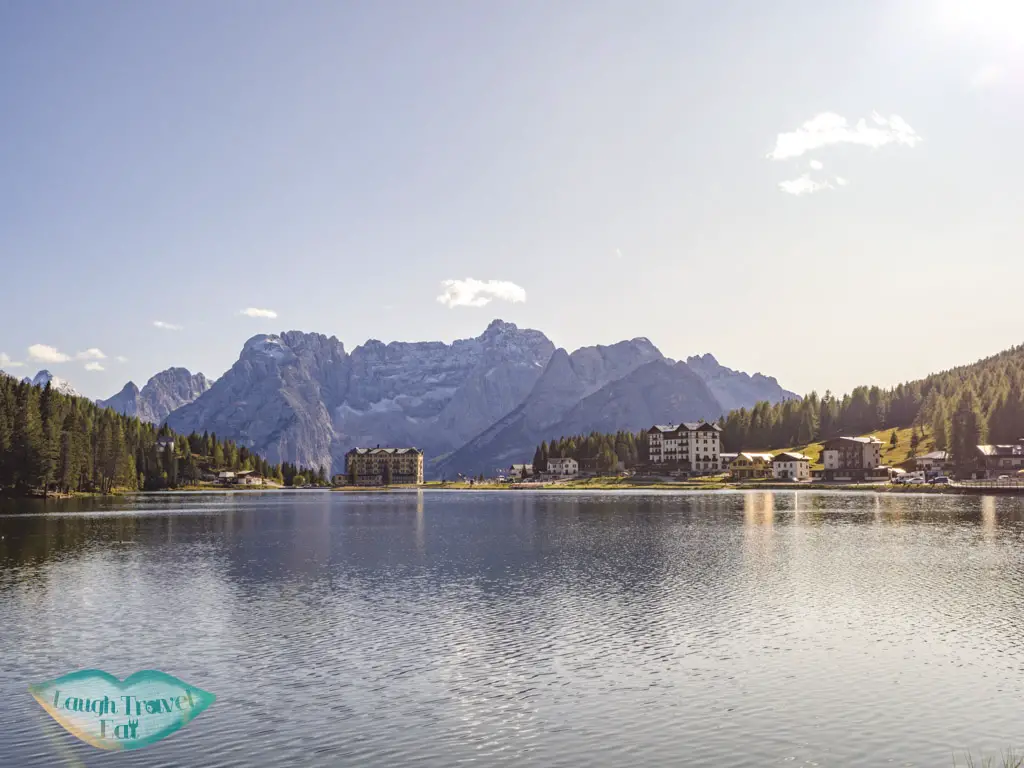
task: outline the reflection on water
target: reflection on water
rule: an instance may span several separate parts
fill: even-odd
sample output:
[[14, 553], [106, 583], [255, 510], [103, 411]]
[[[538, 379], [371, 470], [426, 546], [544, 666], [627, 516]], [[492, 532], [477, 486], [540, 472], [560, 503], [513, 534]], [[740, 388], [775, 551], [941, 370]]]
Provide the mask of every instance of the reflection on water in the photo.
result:
[[[408, 493], [374, 494], [290, 493], [142, 496], [130, 499], [6, 503], [0, 512], [0, 688], [0, 762], [6, 765], [449, 766], [458, 763], [565, 766], [948, 765], [950, 751], [1024, 745], [1019, 703], [1024, 687], [1024, 644], [1019, 638], [1024, 591], [1024, 507], [1012, 498], [825, 493], [796, 490], [746, 493]], [[159, 668], [217, 694], [217, 704], [175, 736], [140, 752], [111, 755], [77, 743], [46, 716], [25, 689], [31, 683], [90, 666], [123, 676], [144, 668]]]

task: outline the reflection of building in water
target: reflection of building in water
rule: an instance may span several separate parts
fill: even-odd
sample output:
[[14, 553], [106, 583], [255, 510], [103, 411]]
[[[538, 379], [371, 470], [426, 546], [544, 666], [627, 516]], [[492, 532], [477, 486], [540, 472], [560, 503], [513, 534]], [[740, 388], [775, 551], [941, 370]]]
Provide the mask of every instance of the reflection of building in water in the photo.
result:
[[996, 496], [983, 496], [981, 499], [981, 528], [983, 536], [988, 540], [995, 539], [997, 523], [996, 510]]
[[749, 526], [772, 526], [774, 521], [774, 494], [770, 492], [751, 492], [744, 495], [744, 512], [745, 524]]
[[425, 530], [424, 507], [424, 494], [422, 489], [417, 490], [416, 513], [416, 544], [418, 552], [422, 555], [425, 554]]

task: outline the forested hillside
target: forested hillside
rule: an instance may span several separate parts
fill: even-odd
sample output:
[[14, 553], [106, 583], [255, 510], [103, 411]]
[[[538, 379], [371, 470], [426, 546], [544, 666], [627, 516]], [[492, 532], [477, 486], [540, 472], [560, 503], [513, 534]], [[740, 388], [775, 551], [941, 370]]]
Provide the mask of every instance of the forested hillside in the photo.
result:
[[[719, 422], [723, 429], [723, 443], [725, 451], [767, 450], [798, 446], [840, 435], [860, 435], [894, 427], [916, 427], [931, 437], [936, 450], [949, 450], [956, 459], [965, 460], [974, 454], [973, 446], [981, 442], [1012, 443], [1024, 436], [1024, 346], [1019, 346], [969, 365], [958, 367], [889, 389], [862, 386], [839, 398], [828, 391], [821, 397], [814, 391], [801, 400], [789, 400], [772, 405], [763, 401], [751, 409], [733, 410]], [[595, 445], [599, 453], [610, 451], [627, 461], [643, 463], [644, 440], [642, 431], [635, 436], [628, 433], [555, 438], [550, 445], [538, 446], [535, 462], [545, 448], [550, 456], [564, 455], [579, 459], [591, 455]], [[635, 425], [646, 430], [652, 425]], [[630, 439], [636, 449], [630, 453]]]
[[[85, 398], [61, 394], [48, 384], [43, 389], [0, 373], [0, 490], [23, 492], [39, 490], [68, 492], [73, 491], [150, 490], [178, 487], [196, 483], [206, 474], [220, 470], [252, 469], [266, 477], [289, 484], [298, 471], [293, 465], [275, 466], [229, 440], [218, 440], [216, 436], [192, 434], [186, 437], [99, 406]], [[158, 437], [174, 437], [174, 450], [158, 450]], [[311, 478], [327, 477], [324, 469], [309, 473]]]
[[626, 467], [632, 467], [646, 462], [647, 448], [645, 431], [634, 433], [621, 431], [614, 434], [602, 434], [595, 432], [585, 435], [562, 436], [549, 442], [545, 441], [536, 449], [533, 460], [534, 471], [545, 472], [548, 458], [573, 458], [579, 461], [596, 460], [596, 468], [601, 471], [609, 471], [621, 460]]

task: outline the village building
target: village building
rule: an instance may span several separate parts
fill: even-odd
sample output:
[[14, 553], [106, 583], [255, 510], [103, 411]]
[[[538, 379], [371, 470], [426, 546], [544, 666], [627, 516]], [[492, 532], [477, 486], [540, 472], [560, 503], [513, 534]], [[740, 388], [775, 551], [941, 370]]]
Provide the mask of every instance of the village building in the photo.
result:
[[971, 475], [976, 479], [997, 478], [1001, 476], [1014, 474], [1024, 467], [1024, 437], [1017, 444], [983, 445], [977, 445], [976, 468]]
[[767, 478], [772, 476], [772, 455], [768, 453], [758, 453], [740, 452], [728, 467], [731, 476], [736, 479], [748, 479]]
[[217, 480], [220, 485], [241, 485], [248, 486], [264, 484], [264, 478], [253, 470], [242, 470], [240, 471], [222, 471], [218, 473]]
[[934, 451], [929, 453], [914, 457], [910, 460], [914, 469], [928, 473], [943, 470], [949, 462], [949, 455], [947, 451]]
[[876, 437], [844, 437], [833, 438], [824, 442], [822, 454], [824, 480], [864, 481], [888, 479], [888, 468], [882, 466], [881, 459], [882, 442]]
[[523, 480], [534, 475], [534, 468], [532, 464], [512, 464], [507, 471], [510, 478], [517, 480]]
[[805, 455], [793, 452], [784, 452], [775, 456], [771, 463], [772, 475], [774, 479], [793, 480], [811, 480], [810, 458]]
[[423, 474], [424, 460], [422, 451], [414, 447], [406, 447], [396, 448], [378, 446], [374, 448], [353, 448], [345, 454], [346, 470], [350, 482], [354, 474], [356, 485], [383, 485], [385, 480], [385, 466], [390, 468], [390, 485], [418, 485], [423, 483]]
[[732, 461], [736, 459], [739, 455], [738, 453], [719, 453], [720, 461], [720, 469], [723, 471], [727, 471], [730, 469]]
[[175, 438], [171, 436], [162, 436], [157, 438], [155, 449], [160, 452], [170, 449], [168, 450], [175, 451]]
[[706, 422], [697, 422], [665, 425], [656, 425], [647, 430], [649, 463], [656, 468], [669, 471], [673, 470], [698, 475], [715, 473], [721, 471], [721, 429], [718, 425]]
[[577, 460], [570, 458], [549, 458], [547, 462], [547, 474], [555, 476], [573, 476], [579, 474], [579, 466]]

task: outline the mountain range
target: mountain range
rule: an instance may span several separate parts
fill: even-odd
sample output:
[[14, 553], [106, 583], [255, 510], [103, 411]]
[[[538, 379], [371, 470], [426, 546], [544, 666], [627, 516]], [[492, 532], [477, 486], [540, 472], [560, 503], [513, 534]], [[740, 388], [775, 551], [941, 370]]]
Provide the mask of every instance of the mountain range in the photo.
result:
[[202, 373], [191, 374], [186, 368], [170, 368], [152, 376], [140, 391], [134, 382], [129, 381], [117, 395], [105, 400], [96, 400], [99, 406], [112, 408], [116, 411], [128, 416], [135, 416], [144, 421], [161, 425], [171, 412], [195, 400], [210, 388], [210, 383]]
[[373, 445], [416, 445], [426, 454], [428, 476], [486, 472], [531, 458], [534, 447], [544, 438], [593, 430], [639, 429], [659, 421], [715, 419], [733, 407], [797, 398], [771, 377], [723, 368], [710, 354], [680, 362], [666, 358], [647, 338], [637, 338], [606, 346], [589, 346], [570, 352], [556, 347], [543, 333], [495, 319], [479, 337], [452, 342], [383, 342], [372, 339], [348, 352], [336, 337], [296, 331], [255, 336], [246, 342], [237, 362], [205, 391], [169, 413], [166, 423], [179, 433], [210, 431], [248, 446], [272, 462], [285, 461], [343, 471], [345, 454], [351, 447]]
[[[182, 368], [171, 368], [154, 375], [141, 389], [129, 381], [119, 393], [97, 404], [184, 433], [209, 431], [248, 447], [273, 463], [285, 462], [343, 472], [345, 453], [354, 446], [413, 445], [424, 450], [428, 477], [491, 473], [514, 462], [529, 461], [541, 440], [594, 431], [640, 430], [655, 423], [716, 419], [732, 409], [799, 398], [772, 377], [729, 369], [707, 354], [676, 361], [665, 357], [646, 337], [568, 350], [556, 347], [543, 333], [495, 319], [480, 336], [452, 342], [383, 342], [371, 339], [350, 352], [334, 337], [296, 331], [250, 337], [234, 365], [216, 382]], [[70, 384], [42, 370], [31, 382], [76, 394]]]

